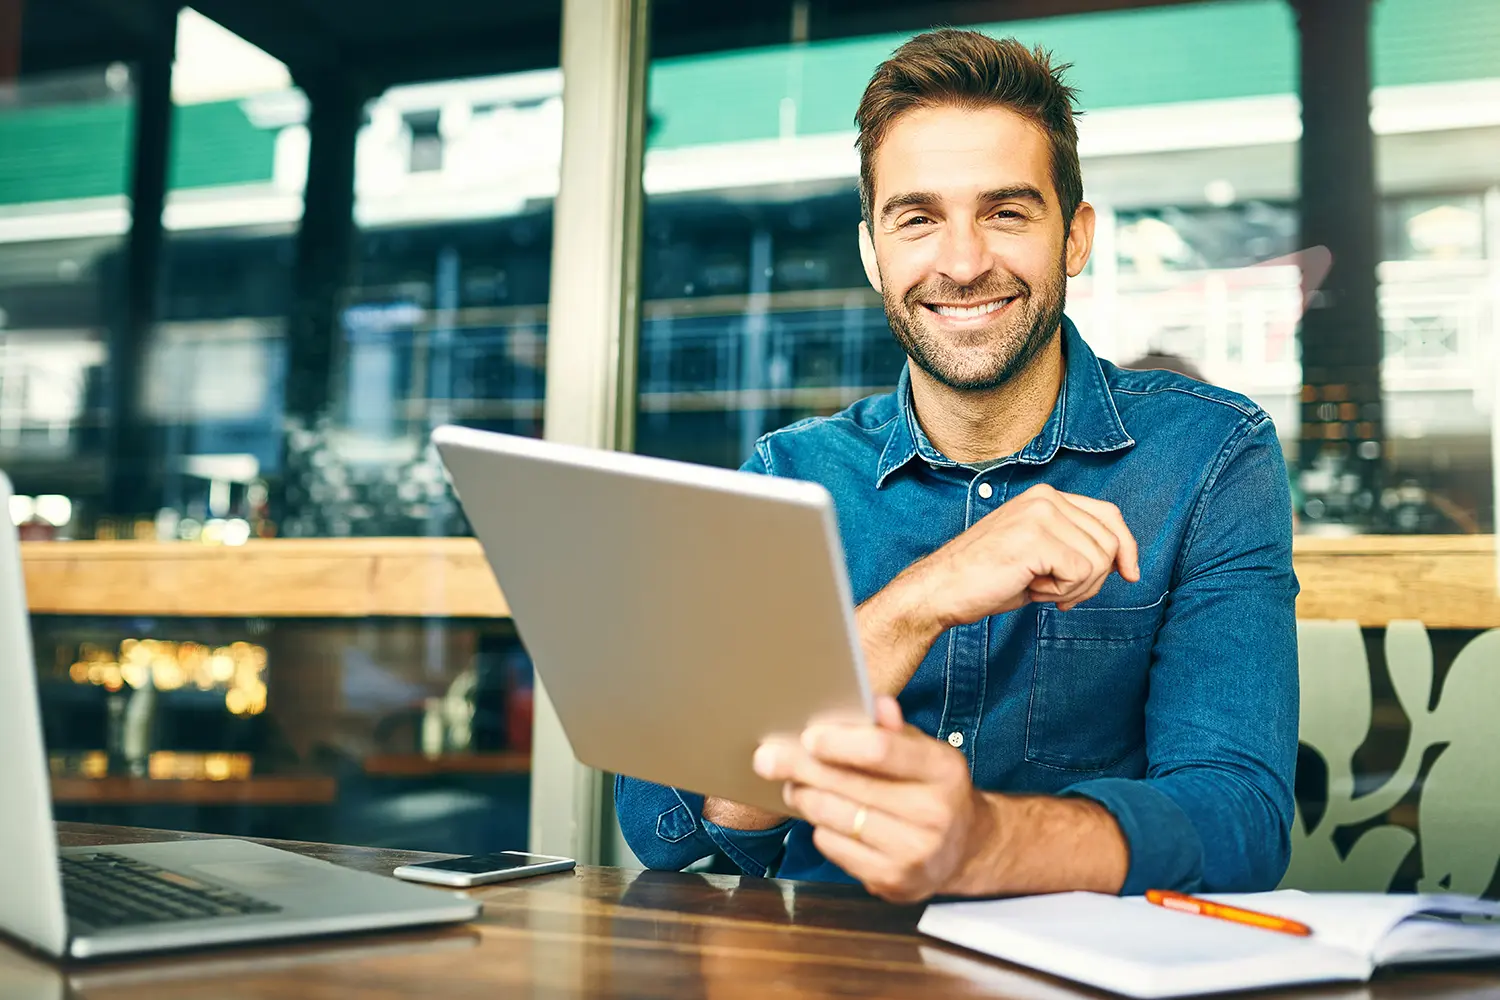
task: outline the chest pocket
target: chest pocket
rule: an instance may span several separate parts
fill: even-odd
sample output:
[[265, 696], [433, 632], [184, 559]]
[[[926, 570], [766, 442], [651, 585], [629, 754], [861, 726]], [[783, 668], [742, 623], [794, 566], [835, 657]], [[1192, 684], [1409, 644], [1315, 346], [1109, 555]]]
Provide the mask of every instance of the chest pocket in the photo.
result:
[[1081, 771], [1104, 770], [1130, 754], [1144, 743], [1144, 710], [1153, 645], [1165, 606], [1165, 594], [1150, 606], [1120, 609], [1079, 607], [1062, 613], [1049, 606], [1039, 610], [1036, 654], [1025, 748], [1026, 761], [1054, 768]]

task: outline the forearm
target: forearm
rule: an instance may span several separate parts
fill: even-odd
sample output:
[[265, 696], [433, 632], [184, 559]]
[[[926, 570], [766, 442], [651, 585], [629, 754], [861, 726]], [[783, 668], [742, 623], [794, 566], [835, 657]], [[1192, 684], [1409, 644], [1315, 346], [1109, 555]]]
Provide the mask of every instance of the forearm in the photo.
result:
[[925, 614], [919, 588], [913, 582], [913, 571], [909, 570], [860, 605], [856, 611], [856, 620], [867, 672], [874, 695], [899, 696], [943, 630], [942, 624]]
[[787, 817], [721, 798], [711, 797], [705, 800], [702, 812], [703, 818], [721, 827], [728, 829], [748, 831], [769, 829], [785, 821]]
[[1089, 799], [979, 793], [981, 804], [967, 853], [968, 858], [943, 892], [956, 895], [977, 896], [1030, 894], [1082, 890], [1116, 894], [1123, 887], [1129, 867], [1129, 848], [1116, 820], [1105, 807]]

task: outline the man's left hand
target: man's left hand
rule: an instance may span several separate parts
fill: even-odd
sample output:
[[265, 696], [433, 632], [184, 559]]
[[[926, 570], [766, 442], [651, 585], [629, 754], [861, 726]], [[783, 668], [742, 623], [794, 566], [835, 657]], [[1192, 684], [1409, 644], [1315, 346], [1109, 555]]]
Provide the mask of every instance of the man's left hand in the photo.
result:
[[893, 902], [918, 901], [937, 893], [959, 891], [965, 866], [998, 831], [992, 804], [973, 786], [965, 756], [953, 747], [905, 724], [895, 699], [883, 696], [876, 703], [876, 725], [813, 725], [803, 733], [801, 744], [769, 743], [760, 746], [754, 758], [755, 771], [766, 779], [783, 781], [785, 803], [814, 826], [813, 842], [819, 851], [876, 895]]

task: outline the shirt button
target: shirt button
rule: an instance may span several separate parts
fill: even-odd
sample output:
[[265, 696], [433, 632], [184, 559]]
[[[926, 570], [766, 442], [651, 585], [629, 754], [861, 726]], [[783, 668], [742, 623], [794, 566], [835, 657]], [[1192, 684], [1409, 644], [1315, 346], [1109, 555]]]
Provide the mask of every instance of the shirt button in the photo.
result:
[[993, 494], [993, 486], [988, 482], [982, 482], [978, 487], [978, 494], [983, 499], [989, 499]]
[[947, 739], [950, 745], [956, 748], [961, 748], [963, 744], [964, 740], [963, 734], [959, 731], [952, 731]]

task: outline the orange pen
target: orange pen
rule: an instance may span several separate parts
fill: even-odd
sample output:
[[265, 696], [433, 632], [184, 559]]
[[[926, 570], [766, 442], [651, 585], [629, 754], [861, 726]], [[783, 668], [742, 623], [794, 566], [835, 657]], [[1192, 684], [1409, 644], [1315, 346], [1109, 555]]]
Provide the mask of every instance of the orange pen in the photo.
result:
[[1147, 890], [1145, 895], [1148, 902], [1177, 911], [1216, 918], [1278, 932], [1306, 937], [1312, 935], [1312, 929], [1303, 923], [1280, 917], [1213, 902], [1173, 891]]

